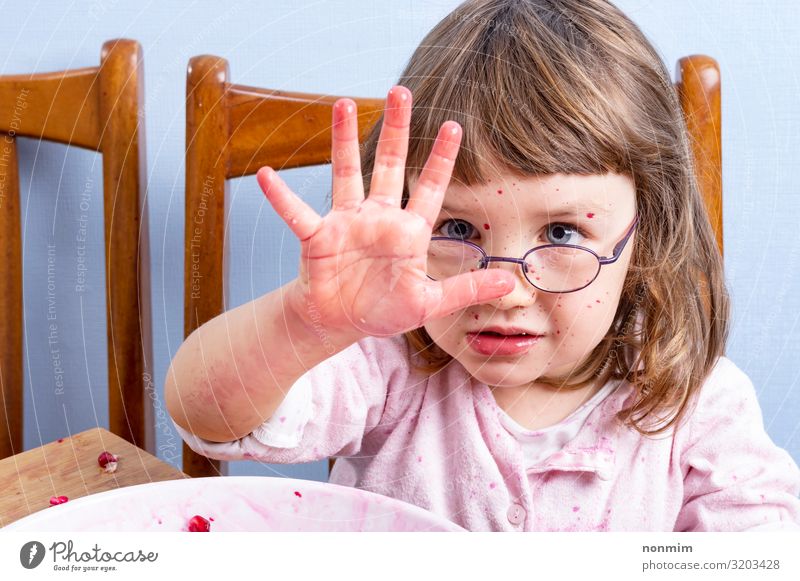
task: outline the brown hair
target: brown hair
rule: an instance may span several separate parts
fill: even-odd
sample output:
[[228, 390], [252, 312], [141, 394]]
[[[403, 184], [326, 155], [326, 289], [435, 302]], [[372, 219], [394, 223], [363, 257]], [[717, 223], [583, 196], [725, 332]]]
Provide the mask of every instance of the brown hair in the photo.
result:
[[[676, 91], [662, 60], [637, 26], [613, 5], [603, 0], [467, 0], [435, 26], [417, 48], [397, 83], [410, 89], [414, 96], [406, 177], [419, 175], [441, 124], [451, 118], [463, 126], [462, 144], [451, 179], [468, 186], [485, 183], [495, 168], [522, 175], [622, 173], [631, 177], [636, 189], [638, 224], [632, 257], [616, 315], [603, 340], [568, 377], [539, 377], [536, 382], [567, 391], [615, 379], [626, 379], [635, 387], [636, 399], [616, 417], [644, 435], [657, 435], [683, 418], [688, 403], [725, 350], [729, 325], [729, 298], [725, 287], [722, 260], [695, 177], [687, 133]], [[435, 345], [423, 327], [405, 334], [411, 347], [426, 363], [418, 367], [430, 373], [442, 369], [453, 358]], [[362, 168], [372, 170], [382, 118], [362, 146]], [[662, 411], [675, 412], [671, 420], [660, 428], [647, 431], [642, 424]], [[403, 208], [408, 200], [408, 187], [404, 187]], [[366, 192], [372, 175], [364, 174]]]

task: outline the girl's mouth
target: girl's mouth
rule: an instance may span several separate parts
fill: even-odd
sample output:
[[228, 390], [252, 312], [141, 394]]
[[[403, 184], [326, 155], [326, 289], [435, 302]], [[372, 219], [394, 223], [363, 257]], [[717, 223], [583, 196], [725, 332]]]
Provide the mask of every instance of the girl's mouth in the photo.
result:
[[526, 334], [504, 335], [494, 332], [473, 332], [467, 334], [467, 340], [470, 347], [477, 352], [484, 355], [517, 355], [525, 353], [544, 337], [541, 335], [530, 335]]

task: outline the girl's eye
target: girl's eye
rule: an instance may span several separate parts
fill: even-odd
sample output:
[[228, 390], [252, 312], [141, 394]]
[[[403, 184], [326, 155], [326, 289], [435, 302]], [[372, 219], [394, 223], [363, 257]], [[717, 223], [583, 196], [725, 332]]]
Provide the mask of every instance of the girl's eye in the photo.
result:
[[448, 219], [443, 221], [437, 226], [436, 231], [441, 233], [442, 236], [466, 240], [470, 238], [469, 234], [475, 231], [475, 228], [467, 221], [459, 219]]
[[[549, 243], [554, 244], [560, 244], [581, 245], [585, 237], [583, 233], [578, 227], [571, 224], [563, 223], [553, 223], [547, 225], [546, 229], [550, 232], [552, 232], [552, 237], [548, 234]], [[575, 235], [579, 236], [581, 238], [575, 238]]]

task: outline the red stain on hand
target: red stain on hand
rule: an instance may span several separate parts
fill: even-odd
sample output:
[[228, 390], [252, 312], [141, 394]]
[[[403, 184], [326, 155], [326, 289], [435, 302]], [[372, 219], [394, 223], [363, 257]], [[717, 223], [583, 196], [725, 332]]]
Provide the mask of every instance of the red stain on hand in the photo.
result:
[[486, 222], [483, 226], [485, 230], [489, 230], [490, 229], [490, 225], [487, 223]]
[[498, 194], [502, 194], [503, 192], [503, 190], [502, 189], [498, 189], [497, 192]]
[[593, 218], [595, 214], [593, 213], [587, 213], [587, 218]]

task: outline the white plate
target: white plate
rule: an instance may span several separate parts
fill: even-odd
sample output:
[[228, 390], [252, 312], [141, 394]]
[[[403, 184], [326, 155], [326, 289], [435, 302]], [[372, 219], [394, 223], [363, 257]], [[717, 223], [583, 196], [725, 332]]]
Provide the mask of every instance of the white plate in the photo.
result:
[[453, 522], [409, 503], [355, 488], [320, 482], [286, 478], [248, 477], [210, 477], [157, 482], [122, 488], [95, 494], [47, 508], [4, 527], [2, 531], [127, 531], [131, 532], [158, 531], [178, 532], [188, 530], [188, 522], [196, 514], [211, 521], [211, 532], [248, 531], [466, 531]]

